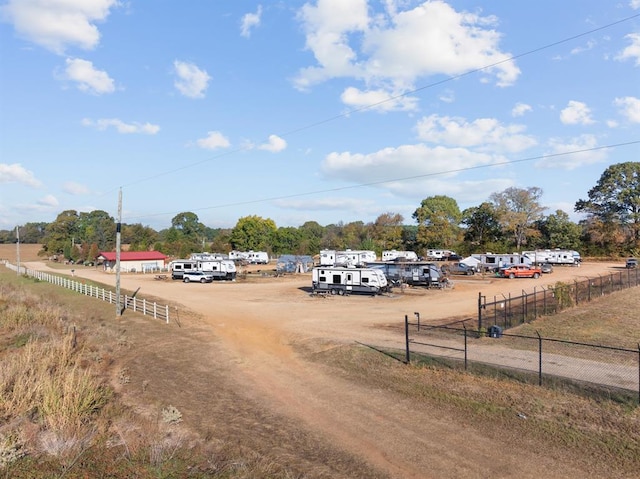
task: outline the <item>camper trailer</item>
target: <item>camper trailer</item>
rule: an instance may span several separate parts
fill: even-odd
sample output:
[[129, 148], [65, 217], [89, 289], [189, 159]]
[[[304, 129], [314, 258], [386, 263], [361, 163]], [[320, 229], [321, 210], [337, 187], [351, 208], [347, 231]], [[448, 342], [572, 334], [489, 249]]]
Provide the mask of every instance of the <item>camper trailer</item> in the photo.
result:
[[171, 278], [175, 280], [176, 279], [182, 280], [184, 272], [189, 272], [197, 270], [197, 262], [192, 260], [174, 260], [169, 263], [169, 270], [171, 273]]
[[424, 286], [428, 288], [442, 288], [445, 278], [439, 267], [435, 264], [431, 262], [383, 262], [368, 263], [370, 268], [378, 269], [384, 273], [387, 279], [392, 285], [407, 284], [414, 286]]
[[456, 255], [454, 251], [443, 249], [429, 249], [427, 252], [427, 260], [436, 261], [445, 261], [449, 256]]
[[312, 269], [312, 289], [314, 293], [326, 293], [343, 295], [353, 293], [359, 293], [375, 295], [383, 292], [388, 289], [388, 282], [383, 272], [378, 269], [365, 268], [341, 267], [334, 266], [332, 267], [319, 266]]
[[544, 250], [526, 251], [522, 254], [529, 258], [535, 264], [541, 264], [546, 263], [554, 265], [578, 265], [581, 261], [581, 254], [573, 250], [549, 249]]
[[407, 261], [417, 261], [418, 257], [416, 253], [412, 251], [403, 251], [391, 250], [387, 250], [382, 252], [382, 261], [394, 261], [398, 260]]
[[231, 260], [218, 258], [217, 255], [213, 255], [206, 253], [195, 253], [191, 255], [190, 260], [195, 262], [197, 270], [212, 274], [214, 279], [231, 280], [235, 280], [237, 271], [235, 263]]
[[345, 250], [322, 250], [320, 253], [320, 266], [363, 266], [370, 262], [376, 261], [377, 257], [375, 251], [365, 250], [354, 250], [349, 249]]
[[247, 256], [246, 260], [252, 264], [268, 264], [270, 260], [267, 252], [261, 251], [255, 251], [257, 252], [251, 251], [247, 252]]
[[473, 254], [472, 257], [480, 261], [478, 266], [481, 271], [487, 271], [498, 272], [501, 267], [509, 265], [529, 265], [533, 264], [532, 260], [524, 254], [514, 253], [495, 254], [493, 253], [484, 253], [482, 254]]

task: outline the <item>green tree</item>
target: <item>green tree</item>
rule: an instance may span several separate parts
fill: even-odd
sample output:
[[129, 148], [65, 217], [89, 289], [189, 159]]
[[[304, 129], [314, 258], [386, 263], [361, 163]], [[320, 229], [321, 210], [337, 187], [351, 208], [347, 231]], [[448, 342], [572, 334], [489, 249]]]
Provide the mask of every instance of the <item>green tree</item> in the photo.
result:
[[377, 217], [375, 221], [370, 227], [371, 233], [374, 243], [376, 252], [380, 255], [383, 250], [402, 249], [402, 236], [403, 228], [402, 224], [405, 218], [400, 214], [388, 212]]
[[301, 247], [301, 254], [307, 254], [312, 256], [318, 254], [321, 249], [323, 249], [325, 228], [315, 221], [308, 221], [299, 227], [301, 238], [300, 249]]
[[[464, 239], [476, 252], [497, 251], [503, 248], [503, 238], [502, 228], [498, 218], [498, 213], [492, 203], [484, 202], [479, 205], [480, 206], [468, 208], [462, 212], [462, 219], [461, 223], [466, 227], [464, 234]], [[466, 253], [473, 253], [471, 250]]]
[[494, 205], [504, 232], [512, 237], [516, 250], [520, 251], [527, 241], [530, 236], [534, 236], [538, 233], [534, 226], [535, 222], [541, 219], [545, 208], [540, 205], [539, 201], [543, 192], [539, 187], [531, 187], [523, 189], [514, 187], [511, 187], [501, 192], [492, 194], [490, 198]]
[[[588, 191], [588, 199], [578, 201], [575, 206], [575, 211], [588, 214], [588, 218], [597, 220], [591, 224], [604, 225], [599, 231], [606, 233], [603, 239], [617, 246], [623, 246], [627, 250], [640, 247], [640, 162], [625, 162], [609, 166], [603, 173], [595, 186]], [[622, 237], [623, 245], [617, 244], [616, 238]], [[622, 231], [622, 235], [616, 233], [618, 229]]]
[[274, 233], [271, 241], [272, 251], [274, 255], [287, 254], [304, 254], [301, 250], [302, 234], [298, 228], [292, 227], [279, 227]]
[[43, 244], [43, 250], [50, 255], [56, 255], [63, 254], [66, 259], [72, 259], [72, 245], [78, 236], [78, 230], [77, 226], [79, 219], [78, 211], [73, 210], [66, 210], [59, 214], [54, 222], [48, 224], [45, 230], [45, 235], [42, 240]]
[[547, 248], [554, 248], [578, 250], [581, 246], [581, 240], [582, 228], [577, 224], [571, 221], [568, 214], [561, 210], [556, 210], [556, 212], [543, 219], [539, 222], [538, 228], [541, 234], [541, 246]]
[[419, 246], [422, 250], [429, 248], [451, 248], [459, 242], [460, 234], [460, 223], [462, 216], [456, 200], [450, 197], [442, 195], [437, 195], [422, 200], [421, 205], [415, 211], [412, 216], [418, 224], [418, 230], [417, 239]]
[[205, 226], [200, 222], [198, 217], [195, 213], [189, 212], [183, 212], [176, 215], [171, 221], [172, 227], [181, 232], [183, 237], [196, 242], [201, 241], [204, 235]]
[[76, 223], [77, 235], [75, 239], [75, 243], [85, 244], [89, 246], [93, 243], [97, 244], [99, 249], [103, 251], [110, 251], [115, 248], [116, 232], [116, 224], [114, 218], [110, 216], [107, 212], [100, 210], [96, 210], [89, 212], [81, 212]]
[[121, 240], [124, 244], [129, 244], [129, 249], [133, 251], [146, 251], [150, 250], [158, 239], [159, 235], [154, 229], [148, 226], [144, 226], [139, 223], [128, 225], [123, 225]]
[[255, 215], [244, 217], [239, 219], [236, 225], [232, 230], [230, 240], [233, 249], [243, 251], [248, 251], [248, 250], [272, 252], [270, 243], [274, 234], [277, 229], [275, 222], [270, 219], [265, 219]]

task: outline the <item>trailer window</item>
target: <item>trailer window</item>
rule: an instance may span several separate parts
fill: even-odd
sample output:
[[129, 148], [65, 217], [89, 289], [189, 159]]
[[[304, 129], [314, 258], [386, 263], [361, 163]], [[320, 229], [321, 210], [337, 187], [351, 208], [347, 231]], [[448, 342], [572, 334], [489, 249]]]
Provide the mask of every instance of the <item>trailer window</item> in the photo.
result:
[[367, 283], [369, 282], [369, 278], [367, 277], [363, 277], [362, 279], [362, 283]]
[[334, 276], [333, 274], [333, 279], [332, 284], [341, 284], [341, 275], [337, 274], [336, 274]]

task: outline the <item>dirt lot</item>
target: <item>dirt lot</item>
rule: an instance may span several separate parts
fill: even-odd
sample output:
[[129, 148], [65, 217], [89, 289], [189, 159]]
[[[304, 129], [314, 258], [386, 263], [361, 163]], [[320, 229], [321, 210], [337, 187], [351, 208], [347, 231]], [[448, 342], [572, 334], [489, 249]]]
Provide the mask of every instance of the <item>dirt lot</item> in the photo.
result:
[[[172, 304], [173, 321], [168, 325], [156, 325], [137, 332], [130, 353], [120, 358], [137, 387], [122, 391], [139, 408], [147, 400], [149, 409], [160, 401], [180, 408], [186, 423], [205, 435], [234, 428], [254, 430], [257, 442], [277, 448], [280, 431], [273, 424], [287, 424], [288, 431], [300, 430], [319, 438], [323, 445], [356, 457], [394, 478], [550, 477], [565, 478], [589, 477], [592, 472], [576, 461], [563, 459], [561, 451], [542, 450], [515, 437], [500, 437], [499, 431], [480, 429], [442, 411], [418, 410], [391, 392], [358, 386], [307, 360], [310, 355], [353, 342], [401, 349], [403, 338], [386, 326], [402, 324], [404, 316], [419, 312], [423, 321], [436, 322], [450, 317], [475, 316], [479, 291], [488, 296], [529, 291], [539, 286], [621, 270], [623, 263], [585, 263], [580, 267], [561, 267], [537, 280], [455, 277], [453, 289], [439, 290], [409, 289], [383, 296], [312, 297], [309, 293], [310, 275], [291, 275], [277, 278], [264, 275], [265, 267], [248, 275], [246, 280], [200, 284], [156, 280], [154, 275], [122, 275], [122, 288], [133, 292], [139, 288], [138, 296]], [[260, 405], [262, 413], [248, 418], [233, 413], [240, 405], [225, 403], [215, 388], [221, 382], [233, 383], [238, 395], [235, 400]], [[92, 267], [75, 267], [75, 276], [113, 285], [116, 277]], [[46, 270], [51, 266], [38, 261], [23, 261], [30, 268]], [[126, 315], [121, 319], [124, 330], [136, 331], [141, 325], [128, 322]], [[10, 252], [0, 250], [0, 257], [11, 259]], [[71, 273], [56, 266], [58, 273]], [[303, 440], [299, 447], [311, 447]]]

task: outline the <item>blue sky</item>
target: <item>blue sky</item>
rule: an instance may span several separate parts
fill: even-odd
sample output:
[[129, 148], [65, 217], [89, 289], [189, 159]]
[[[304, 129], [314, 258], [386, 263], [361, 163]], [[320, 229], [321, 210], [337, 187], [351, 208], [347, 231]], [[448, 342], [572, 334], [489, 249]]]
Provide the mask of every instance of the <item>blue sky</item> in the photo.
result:
[[455, 198], [461, 209], [477, 205], [508, 187], [541, 187], [547, 215], [561, 208], [577, 221], [572, 206], [587, 195], [609, 164], [640, 160], [640, 0], [540, 0], [535, 2], [372, 0], [254, 1], [83, 0], [0, 0], [0, 230], [31, 222], [51, 222], [62, 210], [105, 210], [117, 218], [118, 192], [122, 187], [123, 222], [166, 228], [177, 213], [191, 210], [209, 227], [233, 227], [239, 218], [252, 215], [273, 219], [277, 226], [299, 226], [308, 220], [326, 224], [356, 221], [372, 222], [382, 213], [401, 213], [407, 225], [422, 199], [439, 194]]

